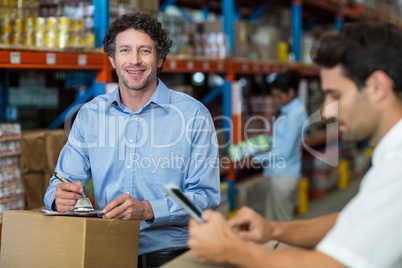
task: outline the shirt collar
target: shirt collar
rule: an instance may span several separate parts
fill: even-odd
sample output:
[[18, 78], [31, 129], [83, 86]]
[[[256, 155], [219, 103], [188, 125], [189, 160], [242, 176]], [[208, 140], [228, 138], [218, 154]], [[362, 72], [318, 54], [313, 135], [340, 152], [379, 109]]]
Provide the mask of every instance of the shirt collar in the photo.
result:
[[119, 92], [119, 87], [118, 87], [113, 91], [111, 92], [108, 99], [107, 98], [106, 106], [107, 108], [113, 105], [117, 105], [120, 106], [122, 105]]
[[402, 123], [402, 119], [400, 119], [385, 135], [380, 141], [375, 148], [373, 154], [372, 159], [372, 163], [374, 164], [379, 162], [383, 159], [386, 160], [385, 156], [391, 151], [398, 147], [401, 143]]
[[[146, 107], [150, 104], [153, 103], [159, 106], [166, 112], [168, 112], [168, 105], [170, 102], [170, 91], [162, 81], [158, 78], [158, 85], [156, 89], [152, 95], [150, 99], [142, 108], [137, 111], [140, 112]], [[117, 105], [123, 109], [123, 104], [122, 104], [119, 92], [120, 92], [118, 87], [117, 89], [112, 92], [111, 93], [107, 101], [106, 106], [107, 107], [109, 107], [113, 105]]]
[[154, 103], [159, 106], [167, 112], [168, 112], [168, 106], [170, 103], [170, 91], [162, 81], [158, 78], [158, 85], [155, 91], [151, 97], [149, 101], [144, 107], [148, 105], [150, 103]]
[[301, 100], [298, 98], [293, 99], [292, 101], [285, 105], [280, 108], [281, 112], [281, 114], [286, 114], [295, 106], [299, 104]]

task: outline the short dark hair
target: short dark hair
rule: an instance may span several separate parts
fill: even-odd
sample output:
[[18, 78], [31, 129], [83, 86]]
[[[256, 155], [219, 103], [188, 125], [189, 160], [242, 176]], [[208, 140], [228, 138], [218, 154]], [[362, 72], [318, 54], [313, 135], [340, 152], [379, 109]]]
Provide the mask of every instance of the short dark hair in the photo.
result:
[[300, 80], [301, 75], [300, 74], [297, 70], [293, 69], [292, 70], [288, 70], [288, 71], [278, 75], [277, 76], [271, 84], [271, 87], [274, 88], [278, 89], [280, 91], [285, 93], [289, 93], [290, 89], [294, 89], [294, 90], [297, 95], [297, 92]]
[[[156, 51], [158, 60], [162, 59], [164, 63], [169, 52], [172, 42], [169, 36], [168, 30], [163, 28], [161, 23], [156, 19], [145, 13], [140, 12], [136, 12], [131, 14], [126, 14], [119, 17], [111, 23], [109, 28], [106, 33], [105, 37], [103, 41], [104, 48], [104, 52], [109, 56], [111, 56], [114, 60], [115, 56], [116, 42], [116, 38], [118, 34], [125, 31], [129, 29], [134, 29], [146, 33], [155, 43]], [[161, 66], [157, 71], [159, 73], [164, 68]]]
[[319, 65], [328, 68], [332, 68], [339, 64], [342, 68], [343, 74], [354, 82], [360, 90], [366, 85], [367, 78], [376, 70], [380, 70], [386, 73], [393, 81], [393, 89], [397, 97], [402, 98], [402, 30], [391, 24], [382, 22], [360, 22], [356, 23], [345, 24], [338, 33], [325, 34], [316, 44], [312, 50], [311, 54], [314, 62]]

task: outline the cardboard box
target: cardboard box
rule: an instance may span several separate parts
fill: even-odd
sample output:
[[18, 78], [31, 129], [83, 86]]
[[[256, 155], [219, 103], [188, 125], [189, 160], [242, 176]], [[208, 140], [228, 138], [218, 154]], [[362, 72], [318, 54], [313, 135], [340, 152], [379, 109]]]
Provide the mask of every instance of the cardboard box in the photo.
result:
[[27, 131], [22, 133], [21, 142], [20, 140], [21, 145], [20, 168], [22, 174], [34, 172], [43, 172], [45, 168], [46, 164], [46, 156], [44, 152], [45, 146], [45, 135], [46, 135], [45, 131]]
[[46, 167], [45, 172], [51, 174], [54, 172], [57, 162], [60, 153], [67, 141], [67, 137], [65, 131], [62, 129], [58, 130], [56, 130], [50, 131], [46, 133], [45, 141], [46, 153]]
[[[50, 183], [50, 179], [51, 179], [53, 175], [53, 171], [52, 173], [44, 173], [43, 180], [43, 195], [45, 194]], [[42, 204], [43, 206], [43, 203]]]
[[97, 218], [62, 216], [44, 216], [38, 212], [26, 211], [14, 211], [10, 210], [4, 212], [2, 231], [2, 239], [0, 264], [1, 268], [16, 267], [47, 267], [51, 268], [56, 267], [137, 267], [139, 231], [140, 221], [108, 220]]
[[141, 6], [142, 10], [151, 14], [157, 14], [159, 9], [159, 0], [141, 0]]
[[[37, 207], [43, 206], [43, 200], [46, 189], [49, 184], [48, 182], [46, 187], [45, 188], [44, 174], [40, 172], [36, 173], [29, 173], [23, 174], [21, 180], [24, 187], [24, 192], [25, 208], [28, 209], [39, 208]], [[48, 181], [50, 178], [49, 176]]]
[[253, 38], [253, 42], [256, 46], [257, 51], [260, 59], [265, 60], [278, 60], [278, 43], [284, 39], [281, 31], [278, 27], [266, 26], [264, 27], [258, 27]]

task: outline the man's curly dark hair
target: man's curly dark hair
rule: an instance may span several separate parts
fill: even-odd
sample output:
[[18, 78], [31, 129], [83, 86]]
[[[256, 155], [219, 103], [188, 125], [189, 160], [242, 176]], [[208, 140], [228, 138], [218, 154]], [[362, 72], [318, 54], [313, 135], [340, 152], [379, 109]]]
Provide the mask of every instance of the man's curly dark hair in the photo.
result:
[[394, 86], [393, 90], [398, 97], [402, 100], [402, 30], [396, 26], [385, 22], [357, 22], [344, 24], [338, 33], [326, 33], [315, 45], [311, 51], [312, 58], [315, 63], [326, 68], [332, 68], [338, 64], [342, 66], [343, 74], [355, 82], [359, 90], [365, 87], [367, 78], [376, 70], [382, 70], [393, 80]]
[[[161, 23], [156, 19], [145, 13], [139, 12], [134, 12], [136, 13], [122, 15], [114, 21], [111, 24], [107, 32], [103, 41], [104, 48], [104, 52], [109, 56], [115, 59], [116, 42], [116, 38], [118, 34], [125, 31], [129, 29], [134, 29], [146, 33], [155, 43], [156, 50], [157, 56], [157, 60], [162, 59], [164, 63], [169, 52], [172, 44], [172, 40], [168, 37], [169, 33], [168, 30], [163, 28]], [[158, 73], [163, 70], [163, 65], [157, 69]]]

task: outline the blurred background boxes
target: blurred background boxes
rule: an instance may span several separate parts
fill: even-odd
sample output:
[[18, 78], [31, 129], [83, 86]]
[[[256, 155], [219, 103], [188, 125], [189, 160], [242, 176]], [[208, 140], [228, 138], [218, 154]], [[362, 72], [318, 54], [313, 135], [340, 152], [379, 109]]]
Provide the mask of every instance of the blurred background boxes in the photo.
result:
[[237, 182], [235, 186], [236, 192], [236, 198], [235, 203], [236, 208], [240, 208], [243, 206], [247, 206], [253, 209], [260, 214], [263, 215], [265, 214], [266, 206], [266, 202], [269, 184], [269, 178], [262, 175], [257, 175], [246, 180], [238, 183]]
[[51, 177], [54, 171], [60, 152], [67, 140], [64, 130], [56, 130], [52, 131], [48, 130], [37, 130], [33, 131], [25, 131], [22, 133], [21, 146], [21, 165], [20, 163], [23, 184], [25, 189], [25, 209], [34, 209], [43, 206], [43, 199]]

